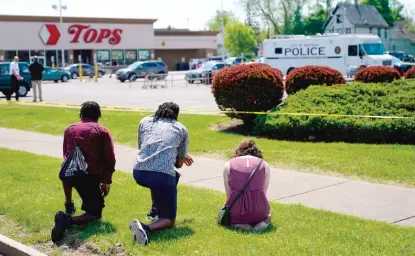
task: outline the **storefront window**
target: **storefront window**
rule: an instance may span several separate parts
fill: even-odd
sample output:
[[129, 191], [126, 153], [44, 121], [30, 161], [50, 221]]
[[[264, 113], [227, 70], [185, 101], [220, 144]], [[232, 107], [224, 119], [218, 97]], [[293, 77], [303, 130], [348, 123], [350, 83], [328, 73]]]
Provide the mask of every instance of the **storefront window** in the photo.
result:
[[16, 55], [17, 57], [17, 51], [5, 51], [4, 54], [4, 61], [9, 62], [13, 61], [13, 59]]
[[57, 50], [58, 54], [58, 59], [57, 64], [60, 66], [58, 67], [67, 66], [69, 62], [68, 59], [69, 61], [69, 53], [66, 49], [64, 52], [64, 55], [65, 59], [63, 63], [65, 65], [62, 65], [62, 50]]
[[30, 62], [30, 58], [29, 51], [27, 50], [20, 50], [18, 51], [19, 61], [24, 62]]
[[140, 50], [138, 51], [139, 53], [139, 60], [142, 61], [149, 60], [150, 58], [150, 50]]
[[30, 50], [30, 62], [33, 62], [34, 58], [34, 57], [38, 57], [38, 60], [40, 64], [45, 65], [46, 63], [45, 51], [43, 50]]
[[98, 50], [96, 51], [97, 57], [97, 62], [101, 63], [105, 65], [109, 65], [110, 59], [110, 50]]
[[52, 66], [52, 62], [53, 64], [54, 62], [55, 68], [57, 63], [56, 64], [57, 57], [56, 59], [57, 53], [57, 51], [55, 50], [47, 50], [46, 53], [46, 65], [48, 66]]
[[137, 50], [126, 50], [125, 53], [125, 64], [128, 65], [129, 65], [137, 61]]
[[115, 62], [118, 65], [124, 65], [124, 51], [122, 50], [112, 50], [111, 56], [112, 58], [113, 64], [113, 66]]

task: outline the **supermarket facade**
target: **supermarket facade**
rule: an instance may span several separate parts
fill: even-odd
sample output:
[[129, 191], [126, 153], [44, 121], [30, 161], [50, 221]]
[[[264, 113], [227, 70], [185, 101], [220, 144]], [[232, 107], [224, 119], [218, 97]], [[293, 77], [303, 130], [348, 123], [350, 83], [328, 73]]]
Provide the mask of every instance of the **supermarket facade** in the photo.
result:
[[[15, 56], [19, 56], [22, 61], [31, 61], [34, 56], [39, 56], [40, 60], [50, 67], [54, 63], [57, 67], [63, 64], [82, 63], [92, 64], [96, 61], [108, 65], [126, 66], [140, 60], [161, 59], [168, 65], [170, 70], [175, 70], [176, 64], [182, 61], [187, 62], [192, 58], [202, 58], [212, 55], [216, 55], [217, 41], [217, 32], [207, 31], [197, 31], [166, 29], [154, 29], [155, 19], [131, 19], [97, 18], [64, 17], [61, 25], [58, 17], [32, 16], [18, 16], [0, 15], [0, 62], [9, 61]], [[62, 60], [62, 49], [64, 49], [64, 60]]]

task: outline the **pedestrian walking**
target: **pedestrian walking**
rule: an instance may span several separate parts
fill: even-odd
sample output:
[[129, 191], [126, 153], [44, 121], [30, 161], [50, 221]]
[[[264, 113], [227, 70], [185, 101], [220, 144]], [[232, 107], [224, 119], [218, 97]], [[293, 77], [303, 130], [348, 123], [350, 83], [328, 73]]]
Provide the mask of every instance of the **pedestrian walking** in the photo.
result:
[[36, 55], [34, 58], [34, 62], [29, 66], [29, 70], [31, 74], [31, 78], [33, 89], [34, 96], [33, 97], [33, 102], [37, 102], [37, 93], [39, 93], [39, 101], [41, 102], [43, 101], [42, 94], [42, 78], [44, 70], [44, 69], [43, 65], [38, 62], [38, 58]]
[[20, 57], [15, 56], [13, 62], [10, 63], [10, 67], [11, 83], [11, 89], [10, 93], [7, 93], [6, 97], [9, 102], [11, 99], [12, 94], [15, 93], [15, 98], [17, 102], [19, 99], [18, 89], [19, 87], [19, 81], [23, 79], [20, 75], [19, 64], [18, 66], [19, 58]]

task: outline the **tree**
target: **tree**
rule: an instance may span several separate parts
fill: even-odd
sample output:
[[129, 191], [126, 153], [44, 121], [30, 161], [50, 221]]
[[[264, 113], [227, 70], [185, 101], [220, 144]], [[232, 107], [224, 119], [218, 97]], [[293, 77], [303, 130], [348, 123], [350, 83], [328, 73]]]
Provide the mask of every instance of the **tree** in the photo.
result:
[[239, 56], [242, 52], [246, 58], [251, 58], [253, 55], [253, 51], [256, 46], [255, 34], [252, 28], [240, 22], [232, 22], [226, 26], [225, 31], [225, 46], [226, 50], [234, 56]]
[[324, 8], [320, 8], [309, 16], [305, 18], [304, 23], [304, 34], [309, 35], [314, 35], [318, 33], [323, 33], [323, 26], [326, 20], [326, 11]]
[[[210, 31], [221, 31], [222, 21], [222, 13], [220, 10], [216, 10], [216, 15], [210, 19], [207, 23], [207, 26]], [[224, 11], [223, 14], [223, 19], [224, 27], [225, 27], [230, 23], [238, 20], [236, 17], [232, 12]]]

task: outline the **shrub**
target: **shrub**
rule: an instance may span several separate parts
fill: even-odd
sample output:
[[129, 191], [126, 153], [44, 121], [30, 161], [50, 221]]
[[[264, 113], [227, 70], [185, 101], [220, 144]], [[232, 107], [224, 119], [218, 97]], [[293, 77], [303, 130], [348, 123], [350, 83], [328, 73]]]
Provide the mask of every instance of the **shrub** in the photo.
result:
[[305, 66], [307, 67], [298, 68], [289, 73], [287, 77], [285, 87], [288, 93], [295, 93], [299, 91], [307, 88], [311, 85], [326, 85], [330, 86], [336, 84], [345, 84], [346, 81], [340, 71], [327, 67], [315, 66]]
[[[383, 143], [392, 143], [415, 144], [415, 81], [403, 80], [387, 84], [377, 84], [353, 83], [347, 86], [337, 85], [329, 87], [321, 86], [312, 86], [287, 98], [284, 105], [276, 108], [266, 115], [258, 116], [255, 120], [254, 133], [258, 135], [281, 139], [327, 141], [368, 142]], [[314, 114], [384, 116], [412, 117], [407, 119], [389, 119], [354, 117], [346, 117], [315, 115], [311, 116], [303, 115], [288, 115], [282, 113], [310, 113]]]
[[[281, 103], [281, 101], [284, 91], [281, 72], [278, 71], [265, 64], [255, 63], [256, 64], [240, 65], [223, 69], [216, 74], [213, 79], [212, 91], [219, 108], [222, 110], [230, 109], [238, 111], [267, 111]], [[227, 113], [228, 116], [241, 119], [245, 121], [251, 121], [256, 115], [244, 114]]]
[[405, 78], [408, 79], [415, 79], [415, 67], [412, 67], [412, 68], [408, 70], [405, 74]]
[[390, 67], [379, 66], [375, 66], [373, 67], [369, 67], [362, 69], [357, 72], [355, 76], [355, 80], [358, 81], [365, 83], [384, 83], [388, 82], [389, 83], [397, 79], [400, 79], [401, 77], [400, 73], [394, 68]]

